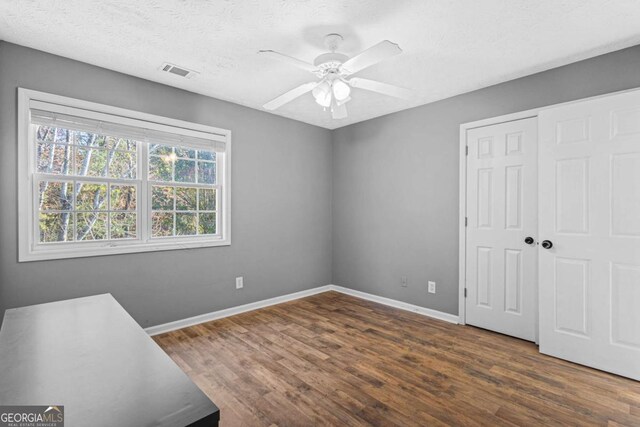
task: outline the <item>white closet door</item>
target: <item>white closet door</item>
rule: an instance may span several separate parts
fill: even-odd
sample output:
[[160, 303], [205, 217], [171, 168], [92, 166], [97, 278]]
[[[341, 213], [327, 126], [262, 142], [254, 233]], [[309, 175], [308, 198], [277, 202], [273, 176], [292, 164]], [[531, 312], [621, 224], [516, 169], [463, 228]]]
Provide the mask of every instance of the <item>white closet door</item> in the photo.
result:
[[[536, 298], [537, 252], [535, 245], [537, 226], [537, 118], [532, 118], [498, 124], [469, 130], [467, 134], [468, 153], [467, 160], [467, 204], [466, 281], [467, 297], [465, 303], [466, 323], [528, 340], [534, 341], [536, 332]], [[532, 238], [530, 243], [524, 242], [527, 237]]]
[[539, 250], [540, 352], [640, 380], [640, 92], [635, 91], [568, 105], [544, 111], [539, 116], [540, 134], [539, 209], [540, 241], [550, 241], [553, 247]]

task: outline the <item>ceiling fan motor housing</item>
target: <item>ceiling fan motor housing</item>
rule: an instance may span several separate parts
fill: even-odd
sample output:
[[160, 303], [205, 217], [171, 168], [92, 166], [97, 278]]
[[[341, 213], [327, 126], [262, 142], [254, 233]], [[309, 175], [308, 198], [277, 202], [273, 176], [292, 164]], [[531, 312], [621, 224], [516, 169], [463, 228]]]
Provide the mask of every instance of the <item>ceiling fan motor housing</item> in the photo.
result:
[[322, 54], [315, 58], [314, 65], [320, 68], [336, 68], [343, 63], [347, 61], [349, 57], [343, 54], [335, 52], [330, 52], [328, 53]]

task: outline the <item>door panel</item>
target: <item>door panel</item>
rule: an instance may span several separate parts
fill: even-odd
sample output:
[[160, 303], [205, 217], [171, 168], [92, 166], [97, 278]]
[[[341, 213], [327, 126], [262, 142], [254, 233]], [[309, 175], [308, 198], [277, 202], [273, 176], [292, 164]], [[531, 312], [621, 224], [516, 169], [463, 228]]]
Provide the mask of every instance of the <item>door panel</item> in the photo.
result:
[[522, 166], [507, 166], [505, 170], [506, 191], [505, 198], [506, 204], [505, 225], [507, 229], [518, 230], [522, 228]]
[[492, 195], [493, 179], [492, 180], [493, 170], [488, 168], [478, 169], [478, 176], [477, 183], [478, 187], [477, 192], [477, 224], [478, 228], [486, 228], [490, 229], [492, 225], [492, 205], [493, 199]]
[[612, 233], [617, 236], [622, 237], [626, 236], [631, 237], [640, 236], [640, 200], [637, 196], [638, 187], [637, 183], [640, 182], [640, 153], [626, 153], [611, 156], [612, 204], [611, 208], [612, 220]]
[[631, 265], [612, 264], [611, 288], [612, 290], [612, 343], [625, 346], [629, 346], [635, 349], [640, 349], [640, 334], [636, 333], [640, 330], [640, 316], [637, 316], [638, 306], [633, 303], [640, 300], [640, 267]]
[[589, 177], [588, 158], [578, 158], [576, 159], [565, 159], [557, 161], [556, 166], [557, 195], [556, 210], [556, 228], [558, 232], [576, 234], [588, 234], [588, 201], [589, 189], [588, 189]]
[[537, 218], [537, 119], [531, 118], [469, 130], [467, 134], [469, 153], [467, 160], [467, 215], [468, 219], [466, 248], [467, 272], [466, 282], [467, 294], [465, 305], [467, 323], [532, 341], [536, 339], [536, 294], [537, 258], [535, 245], [530, 246], [523, 242], [526, 236], [536, 237]]
[[554, 276], [555, 298], [554, 314], [555, 318], [555, 326], [557, 330], [582, 336], [588, 336], [587, 325], [587, 297], [589, 262], [588, 260], [582, 260], [556, 257], [555, 262], [555, 272]]
[[492, 308], [491, 301], [492, 270], [491, 248], [483, 247], [477, 247], [478, 254], [477, 271], [478, 271], [476, 292], [477, 300], [476, 304], [483, 307]]
[[540, 113], [539, 239], [553, 241], [551, 249], [539, 249], [540, 352], [640, 380], [640, 92], [629, 92], [546, 110]]
[[505, 268], [505, 312], [516, 314], [521, 314], [521, 309], [522, 303], [521, 299], [522, 287], [522, 261], [521, 250], [505, 249], [505, 258], [504, 262]]

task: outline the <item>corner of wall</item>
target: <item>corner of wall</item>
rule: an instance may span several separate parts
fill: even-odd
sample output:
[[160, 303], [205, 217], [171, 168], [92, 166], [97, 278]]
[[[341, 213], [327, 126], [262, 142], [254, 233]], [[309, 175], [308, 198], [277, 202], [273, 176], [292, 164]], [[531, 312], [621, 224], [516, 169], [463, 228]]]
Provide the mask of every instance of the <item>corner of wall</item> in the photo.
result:
[[330, 140], [330, 181], [330, 231], [329, 229], [330, 236], [330, 260], [329, 271], [330, 283], [334, 283], [335, 276], [334, 275], [334, 200], [334, 196], [335, 192], [334, 187], [335, 182], [334, 175], [335, 160], [334, 156], [335, 148], [335, 135], [336, 129], [329, 130]]

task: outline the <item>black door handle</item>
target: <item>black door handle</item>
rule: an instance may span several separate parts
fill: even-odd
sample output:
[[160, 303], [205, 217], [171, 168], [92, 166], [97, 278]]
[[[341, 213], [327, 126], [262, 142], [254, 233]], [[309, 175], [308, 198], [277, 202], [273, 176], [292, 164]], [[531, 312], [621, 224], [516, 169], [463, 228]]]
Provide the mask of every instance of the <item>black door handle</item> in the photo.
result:
[[526, 237], [524, 240], [525, 243], [530, 245], [534, 243], [534, 239], [533, 238], [529, 236], [530, 237]]
[[553, 247], [553, 243], [552, 242], [548, 240], [544, 240], [541, 244], [544, 249], [549, 249]]

